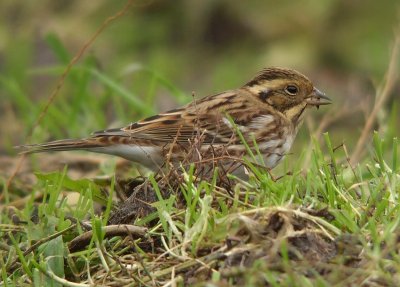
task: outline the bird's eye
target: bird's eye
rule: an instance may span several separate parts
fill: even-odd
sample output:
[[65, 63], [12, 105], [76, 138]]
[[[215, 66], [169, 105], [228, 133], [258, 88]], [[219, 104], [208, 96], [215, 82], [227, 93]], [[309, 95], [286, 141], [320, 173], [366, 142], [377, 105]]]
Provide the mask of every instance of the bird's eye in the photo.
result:
[[285, 89], [286, 93], [293, 96], [297, 94], [298, 93], [298, 89], [297, 86], [293, 85], [288, 85]]

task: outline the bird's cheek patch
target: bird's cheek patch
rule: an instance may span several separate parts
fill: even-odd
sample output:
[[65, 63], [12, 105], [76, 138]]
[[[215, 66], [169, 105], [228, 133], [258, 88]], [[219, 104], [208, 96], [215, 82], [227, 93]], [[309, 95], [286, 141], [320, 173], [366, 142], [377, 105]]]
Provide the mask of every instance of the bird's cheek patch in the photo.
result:
[[268, 103], [273, 106], [277, 108], [284, 107], [286, 105], [287, 101], [286, 99], [280, 96], [272, 96], [267, 99], [267, 103]]

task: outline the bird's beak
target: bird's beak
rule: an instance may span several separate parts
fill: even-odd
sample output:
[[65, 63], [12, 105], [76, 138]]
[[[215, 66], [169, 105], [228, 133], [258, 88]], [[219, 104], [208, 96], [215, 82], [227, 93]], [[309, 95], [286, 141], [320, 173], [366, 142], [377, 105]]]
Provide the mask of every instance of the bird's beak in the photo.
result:
[[306, 99], [307, 105], [314, 106], [318, 107], [316, 108], [318, 109], [320, 105], [327, 105], [332, 103], [332, 100], [329, 98], [322, 92], [316, 88], [314, 87], [313, 91]]

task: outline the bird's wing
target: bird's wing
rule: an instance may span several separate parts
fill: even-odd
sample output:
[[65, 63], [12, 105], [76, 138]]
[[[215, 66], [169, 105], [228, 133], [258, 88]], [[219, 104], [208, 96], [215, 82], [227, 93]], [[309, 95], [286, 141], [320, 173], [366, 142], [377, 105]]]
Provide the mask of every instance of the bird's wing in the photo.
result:
[[226, 97], [235, 95], [234, 91], [208, 97], [197, 102], [194, 102], [182, 108], [176, 109], [150, 117], [140, 121], [131, 124], [123, 128], [111, 129], [95, 132], [92, 137], [115, 136], [129, 137], [135, 140], [147, 140], [163, 142], [173, 142], [186, 143], [195, 136], [200, 135], [204, 144], [216, 144], [227, 143], [231, 140], [235, 133], [224, 114], [212, 107], [218, 104], [222, 108], [225, 103]]

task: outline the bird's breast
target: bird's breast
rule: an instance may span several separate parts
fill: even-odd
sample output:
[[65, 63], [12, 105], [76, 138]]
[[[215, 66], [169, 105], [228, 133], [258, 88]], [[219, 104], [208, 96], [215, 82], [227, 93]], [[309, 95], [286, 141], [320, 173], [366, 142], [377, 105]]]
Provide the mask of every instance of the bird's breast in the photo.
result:
[[263, 155], [264, 163], [268, 168], [274, 168], [289, 151], [293, 143], [295, 135], [291, 133], [284, 133], [279, 136], [269, 139], [259, 143], [259, 149], [261, 154]]

